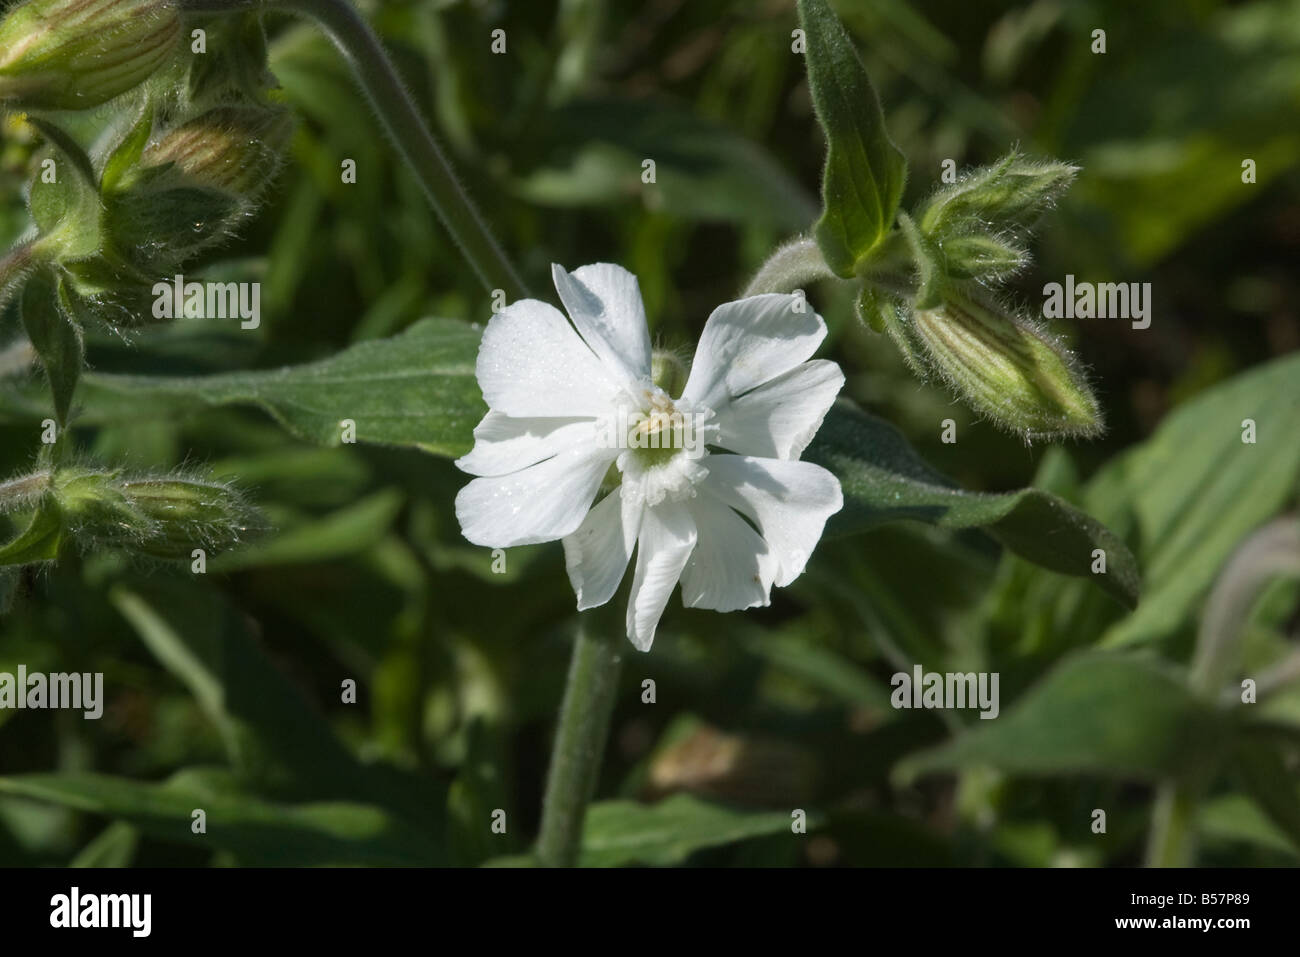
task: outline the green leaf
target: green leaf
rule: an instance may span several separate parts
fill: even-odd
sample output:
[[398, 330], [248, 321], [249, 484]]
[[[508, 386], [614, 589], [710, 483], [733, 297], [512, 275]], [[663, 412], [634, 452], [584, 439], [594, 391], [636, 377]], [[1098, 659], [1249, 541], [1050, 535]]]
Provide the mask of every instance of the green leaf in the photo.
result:
[[913, 304], [916, 309], [931, 309], [939, 305], [943, 300], [945, 274], [942, 254], [927, 237], [923, 236], [906, 212], [898, 215], [901, 231], [907, 242], [916, 267], [917, 277], [917, 288]]
[[162, 665], [187, 686], [205, 715], [217, 726], [241, 775], [264, 791], [270, 788], [316, 797], [385, 803], [385, 795], [288, 678], [275, 668], [247, 630], [244, 621], [215, 593], [186, 582], [152, 582], [132, 590], [119, 586], [110, 593], [111, 601]]
[[137, 828], [122, 822], [114, 822], [83, 848], [70, 863], [71, 868], [116, 868], [129, 867], [134, 859], [140, 836]]
[[1276, 745], [1264, 740], [1244, 738], [1237, 743], [1232, 763], [1243, 782], [1247, 794], [1268, 818], [1289, 840], [1293, 851], [1300, 853], [1300, 792], [1294, 772], [1290, 771]]
[[1282, 831], [1265, 815], [1261, 812], [1257, 804], [1244, 795], [1230, 794], [1205, 802], [1199, 808], [1197, 818], [1197, 829], [1207, 842], [1242, 842], [1255, 845], [1293, 856], [1298, 856], [1295, 846], [1286, 833]]
[[[182, 774], [163, 784], [148, 784], [100, 774], [33, 774], [0, 778], [0, 795], [36, 800], [127, 822], [150, 836], [167, 841], [230, 851], [244, 864], [270, 866], [353, 865], [421, 866], [439, 863], [441, 855], [431, 835], [374, 806], [348, 802], [276, 803], [213, 787], [197, 775]], [[196, 834], [191, 830], [193, 810], [202, 809], [206, 816], [206, 833]]]
[[[827, 535], [851, 535], [891, 521], [914, 520], [950, 528], [982, 527], [1013, 552], [1050, 570], [1092, 579], [1109, 594], [1131, 608], [1137, 601], [1140, 585], [1138, 566], [1126, 546], [1104, 525], [1050, 493], [1032, 488], [1006, 493], [978, 493], [963, 491], [923, 461], [894, 426], [841, 401], [833, 407], [803, 458], [826, 467], [841, 480], [846, 505], [828, 524]], [[1106, 572], [1093, 574], [1095, 548], [1106, 552]]]
[[[681, 863], [698, 850], [755, 838], [782, 834], [791, 835], [792, 818], [790, 812], [744, 811], [706, 802], [685, 794], [678, 794], [652, 805], [623, 800], [595, 803], [589, 809], [586, 817], [580, 865], [592, 867], [612, 867], [633, 863], [657, 866], [669, 866]], [[807, 826], [811, 830], [821, 822], [815, 815], [809, 815]]]
[[1013, 774], [1040, 775], [1094, 774], [1125, 779], [1152, 781], [1177, 774], [1190, 766], [1208, 763], [1226, 736], [1225, 717], [1211, 706], [1194, 697], [1180, 677], [1154, 661], [1125, 655], [1091, 652], [1067, 658], [996, 719], [974, 721], [972, 726], [944, 745], [907, 757], [896, 767], [895, 776], [906, 782], [921, 774], [988, 766]]
[[860, 261], [868, 257], [892, 227], [903, 189], [907, 170], [905, 158], [887, 135], [878, 97], [844, 27], [825, 0], [798, 0], [798, 13], [807, 41], [806, 57], [809, 82], [816, 112], [827, 137], [828, 148], [822, 186], [823, 212], [815, 227], [815, 236], [829, 266], [840, 276], [852, 278]]
[[147, 145], [153, 128], [153, 110], [151, 105], [146, 104], [139, 117], [135, 120], [109, 154], [104, 163], [101, 181], [101, 191], [106, 194], [114, 190], [125, 174], [137, 164]]
[[[774, 226], [789, 230], [805, 230], [818, 211], [812, 197], [762, 147], [720, 125], [667, 102], [607, 98], [570, 103], [547, 114], [542, 138], [524, 154], [544, 158], [544, 164], [525, 173], [516, 181], [516, 190], [530, 202], [553, 207], [593, 207], [644, 201], [657, 210], [692, 221], [721, 221]], [[649, 157], [656, 163], [653, 185], [643, 182], [643, 161]]]
[[55, 417], [60, 428], [65, 425], [84, 363], [84, 348], [81, 330], [75, 320], [71, 298], [75, 296], [62, 282], [57, 285], [44, 270], [29, 278], [23, 292], [20, 305], [24, 328], [43, 366], [52, 394]]
[[373, 546], [384, 538], [405, 501], [405, 495], [398, 489], [385, 489], [315, 521], [308, 522], [275, 535], [264, 541], [216, 556], [209, 564], [210, 570], [223, 573], [239, 569], [280, 565], [319, 563], [360, 553]]
[[56, 503], [47, 499], [37, 509], [25, 530], [14, 539], [0, 548], [0, 566], [29, 564], [55, 560], [64, 534], [63, 516]]
[[89, 158], [70, 136], [48, 122], [29, 117], [29, 121], [40, 130], [48, 142], [45, 158], [52, 161], [53, 182], [46, 182], [47, 166], [43, 161], [37, 165], [37, 173], [28, 196], [29, 210], [43, 242], [51, 243], [57, 248], [59, 258], [71, 260], [89, 257], [100, 249], [102, 208], [98, 184]]
[[84, 422], [93, 423], [194, 411], [210, 405], [249, 404], [262, 408], [294, 436], [327, 446], [341, 445], [343, 419], [354, 421], [357, 441], [419, 448], [449, 458], [465, 454], [473, 445], [473, 429], [486, 411], [474, 373], [480, 332], [467, 324], [450, 320], [424, 319], [394, 338], [362, 342], [321, 361], [274, 370], [224, 373], [189, 377], [169, 377], [90, 373], [83, 380]]
[[[1190, 619], [1230, 555], [1249, 533], [1280, 512], [1296, 491], [1300, 469], [1300, 354], [1278, 359], [1229, 380], [1174, 410], [1146, 442], [1105, 466], [1089, 484], [1082, 504], [1133, 544], [1144, 572], [1144, 600], [1136, 612], [1108, 629], [1102, 640], [1105, 645], [1118, 646], [1167, 637]], [[1243, 420], [1255, 421], [1256, 444], [1243, 443]]]
[[784, 673], [799, 678], [845, 704], [874, 709], [886, 718], [895, 716], [889, 705], [889, 689], [854, 661], [837, 651], [791, 633], [789, 628], [779, 633], [756, 630], [745, 641], [746, 648]]

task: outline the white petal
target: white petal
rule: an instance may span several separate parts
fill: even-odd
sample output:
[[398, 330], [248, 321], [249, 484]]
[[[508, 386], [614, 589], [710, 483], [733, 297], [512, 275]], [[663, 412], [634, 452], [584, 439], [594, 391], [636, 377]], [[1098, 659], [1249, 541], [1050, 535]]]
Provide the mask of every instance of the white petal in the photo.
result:
[[638, 541], [636, 569], [632, 586], [627, 615], [628, 637], [639, 651], [648, 651], [652, 644], [658, 622], [696, 542], [696, 529], [686, 506], [678, 503], [667, 503], [645, 511]]
[[826, 520], [843, 506], [842, 493], [838, 480], [826, 469], [808, 462], [720, 454], [708, 457], [709, 475], [702, 485], [707, 491], [753, 520], [779, 561], [775, 585], [786, 586], [801, 574], [822, 533]]
[[567, 572], [577, 597], [579, 611], [605, 604], [613, 596], [625, 572], [636, 542], [643, 511], [640, 505], [625, 502], [620, 489], [615, 489], [593, 508], [576, 531], [563, 539]]
[[478, 381], [489, 408], [515, 417], [570, 417], [595, 416], [610, 411], [615, 396], [621, 391], [612, 375], [558, 310], [539, 300], [520, 300], [507, 306], [489, 321], [482, 338], [476, 368]]
[[797, 459], [813, 438], [846, 380], [837, 364], [826, 359], [807, 362], [723, 405], [715, 413], [719, 432], [715, 444], [734, 452], [766, 458]]
[[590, 444], [595, 441], [596, 421], [591, 419], [563, 418], [517, 418], [490, 410], [474, 431], [475, 444], [471, 452], [456, 461], [456, 465], [465, 472], [480, 476], [500, 476], [529, 467], [567, 449]]
[[727, 612], [770, 604], [770, 588], [778, 571], [778, 560], [760, 535], [731, 508], [709, 494], [700, 494], [688, 506], [698, 531], [698, 541], [681, 577], [683, 603], [688, 606]]
[[574, 532], [586, 517], [601, 481], [618, 451], [590, 445], [566, 450], [540, 463], [504, 476], [475, 478], [460, 490], [456, 498], [456, 513], [465, 538], [477, 545], [502, 548], [557, 540]]
[[788, 371], [808, 359], [826, 335], [825, 324], [799, 295], [764, 294], [721, 305], [710, 316], [701, 335], [690, 375], [682, 398], [717, 410], [728, 398], [738, 396]]
[[552, 265], [553, 280], [562, 301], [579, 332], [593, 351], [608, 368], [621, 370], [622, 377], [630, 384], [651, 375], [651, 350], [647, 322], [637, 279], [631, 272], [617, 265], [600, 263], [581, 267], [570, 274], [557, 264]]

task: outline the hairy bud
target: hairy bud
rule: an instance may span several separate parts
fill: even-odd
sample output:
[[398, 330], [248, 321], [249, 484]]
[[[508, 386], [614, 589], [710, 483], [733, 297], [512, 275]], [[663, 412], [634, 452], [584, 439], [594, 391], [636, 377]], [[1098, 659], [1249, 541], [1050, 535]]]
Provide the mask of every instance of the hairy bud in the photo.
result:
[[1103, 428], [1099, 406], [1073, 356], [1055, 340], [1022, 317], [950, 288], [938, 306], [893, 316], [888, 329], [914, 363], [936, 373], [973, 408], [1003, 428], [1029, 438], [1096, 434]]
[[1078, 167], [1059, 162], [1029, 160], [1014, 151], [995, 164], [974, 170], [953, 184], [938, 191], [922, 208], [916, 219], [921, 231], [927, 235], [941, 237], [952, 232], [964, 232], [978, 226], [1025, 230], [1068, 189], [1078, 172]]
[[197, 253], [228, 237], [253, 208], [258, 195], [274, 177], [293, 125], [287, 111], [248, 106], [222, 106], [157, 134], [141, 153], [137, 163], [122, 175], [105, 198], [108, 210], [105, 223], [112, 242], [143, 272], [164, 274]]
[[656, 350], [651, 357], [652, 382], [671, 396], [679, 396], [685, 387], [689, 373], [688, 365], [681, 357], [670, 351]]
[[142, 170], [170, 167], [176, 178], [190, 185], [219, 191], [249, 199], [267, 184], [276, 171], [292, 130], [291, 116], [287, 111], [257, 107], [223, 106], [208, 111], [191, 120], [166, 131], [145, 149], [140, 160]]
[[86, 544], [118, 547], [164, 559], [185, 559], [194, 548], [219, 549], [233, 546], [262, 527], [257, 511], [235, 490], [224, 484], [185, 475], [127, 476], [119, 472], [70, 467], [57, 472], [54, 479], [55, 495], [73, 535]]
[[12, 8], [0, 23], [0, 101], [14, 108], [34, 110], [71, 110], [95, 107], [140, 84], [158, 70], [174, 52], [182, 30], [178, 8], [174, 0], [28, 0]]

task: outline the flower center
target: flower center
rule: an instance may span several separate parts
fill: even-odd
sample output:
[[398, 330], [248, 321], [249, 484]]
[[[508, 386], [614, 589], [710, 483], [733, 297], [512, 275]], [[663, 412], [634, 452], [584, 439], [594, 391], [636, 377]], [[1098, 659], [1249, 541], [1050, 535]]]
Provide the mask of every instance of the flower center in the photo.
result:
[[680, 500], [694, 495], [694, 486], [709, 473], [701, 461], [707, 454], [705, 447], [706, 424], [711, 414], [706, 410], [696, 410], [673, 400], [660, 388], [648, 384], [639, 394], [631, 397], [629, 409], [621, 410], [625, 448], [616, 463], [625, 495], [653, 505], [666, 499]]
[[695, 439], [695, 422], [677, 410], [671, 399], [663, 393], [651, 394], [647, 389], [648, 409], [634, 413], [630, 416], [627, 443], [628, 448], [635, 451], [646, 465], [662, 464], [682, 452], [698, 448]]

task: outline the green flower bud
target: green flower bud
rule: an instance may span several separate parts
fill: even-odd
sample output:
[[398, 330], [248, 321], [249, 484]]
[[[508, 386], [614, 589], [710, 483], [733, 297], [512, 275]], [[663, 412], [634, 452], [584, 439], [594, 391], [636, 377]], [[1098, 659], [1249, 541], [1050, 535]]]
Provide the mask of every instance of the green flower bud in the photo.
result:
[[208, 111], [193, 119], [166, 131], [145, 149], [139, 161], [142, 171], [169, 166], [178, 179], [189, 185], [215, 190], [250, 199], [266, 185], [276, 172], [292, 131], [291, 113], [284, 110], [230, 106], [223, 106]]
[[1074, 358], [1064, 347], [1025, 319], [978, 300], [973, 296], [950, 288], [945, 290], [942, 303], [935, 308], [914, 310], [910, 315], [895, 315], [888, 329], [913, 363], [934, 371], [976, 410], [1001, 427], [1030, 438], [1096, 434], [1103, 428], [1099, 406]]
[[1053, 161], [1033, 161], [1013, 152], [995, 164], [977, 169], [936, 193], [922, 208], [917, 218], [921, 232], [940, 239], [947, 233], [967, 231], [976, 226], [989, 226], [1023, 230], [1027, 228], [1068, 189], [1079, 170], [1075, 166]]
[[652, 355], [652, 380], [655, 385], [662, 389], [670, 396], [675, 397], [680, 396], [685, 387], [689, 372], [688, 364], [678, 355], [670, 351], [656, 350]]
[[100, 105], [146, 80], [172, 55], [182, 31], [178, 7], [174, 0], [28, 0], [12, 8], [0, 23], [0, 101], [19, 109], [46, 110], [84, 109]]
[[115, 247], [146, 274], [165, 274], [202, 250], [226, 238], [252, 210], [257, 196], [274, 177], [293, 125], [288, 111], [240, 106], [222, 106], [158, 134], [142, 152], [136, 165], [124, 172], [105, 198], [107, 231]]
[[224, 484], [185, 475], [145, 476], [125, 476], [119, 472], [70, 467], [55, 474], [53, 491], [74, 537], [89, 545], [120, 547], [162, 559], [188, 559], [194, 547], [215, 550], [231, 547], [262, 527], [258, 514], [237, 491]]
[[965, 279], [998, 280], [1013, 275], [1029, 262], [1029, 254], [1015, 243], [987, 233], [979, 233], [965, 236], [957, 236], [938, 243], [946, 274], [952, 278]]

